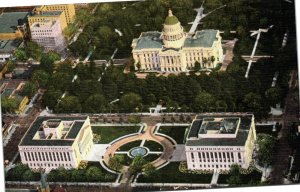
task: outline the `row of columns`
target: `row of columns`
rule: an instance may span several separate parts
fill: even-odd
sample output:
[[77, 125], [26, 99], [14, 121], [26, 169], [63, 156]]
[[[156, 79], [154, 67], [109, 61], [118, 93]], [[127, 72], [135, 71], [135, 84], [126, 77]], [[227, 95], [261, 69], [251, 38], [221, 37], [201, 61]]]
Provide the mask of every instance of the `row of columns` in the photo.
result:
[[238, 163], [239, 164], [244, 163], [245, 159], [244, 158], [243, 152], [213, 152], [209, 151], [207, 152], [189, 152], [187, 158], [188, 162], [197, 166], [202, 165], [229, 165], [234, 163]]
[[72, 161], [72, 156], [71, 152], [21, 152], [20, 154], [22, 159], [25, 159], [26, 162], [32, 161], [33, 162], [49, 162], [56, 161], [60, 162], [63, 161], [65, 162], [70, 161], [68, 162]]

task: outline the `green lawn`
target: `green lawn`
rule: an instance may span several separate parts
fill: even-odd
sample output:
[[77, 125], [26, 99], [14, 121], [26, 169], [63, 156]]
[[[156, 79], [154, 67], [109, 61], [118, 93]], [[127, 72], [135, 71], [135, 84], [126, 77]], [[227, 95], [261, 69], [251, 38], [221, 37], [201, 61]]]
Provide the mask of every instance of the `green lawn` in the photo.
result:
[[138, 132], [140, 128], [140, 126], [93, 126], [92, 129], [93, 133], [96, 134], [100, 135], [101, 137], [100, 142], [99, 140], [98, 144], [107, 144], [116, 139], [125, 135]]
[[157, 170], [156, 174], [153, 175], [149, 177], [146, 177], [142, 175], [138, 178], [137, 182], [142, 183], [151, 183], [155, 182], [160, 183], [210, 183], [212, 178], [212, 174], [199, 174], [183, 173], [179, 171], [179, 162], [172, 162], [167, 165], [161, 169]]
[[135, 140], [137, 141], [130, 142], [120, 147], [117, 151], [128, 151], [135, 147], [141, 146], [140, 145], [142, 141], [143, 140]]
[[[116, 154], [114, 155], [123, 157], [123, 161], [122, 164], [126, 166], [130, 166], [133, 160], [134, 159], [130, 157], [126, 154]], [[144, 158], [146, 162], [151, 162], [159, 158], [161, 154], [149, 154], [146, 156], [142, 158]]]
[[[241, 174], [241, 181], [243, 185], [250, 184], [260, 183], [262, 175], [262, 173], [256, 170], [255, 170], [249, 174], [243, 175], [245, 174]], [[218, 184], [228, 184], [227, 180], [228, 180], [231, 175], [229, 174], [220, 174], [218, 180]]]
[[148, 154], [148, 155], [143, 158], [148, 162], [151, 162], [157, 159], [162, 155], [160, 154]]
[[167, 135], [173, 138], [177, 143], [178, 144], [185, 144], [183, 143], [184, 139], [185, 131], [187, 127], [188, 126], [160, 126], [158, 132], [158, 133], [162, 133]]
[[145, 147], [146, 147], [151, 151], [163, 151], [163, 146], [156, 142], [151, 140], [147, 141], [145, 141], [144, 146]]

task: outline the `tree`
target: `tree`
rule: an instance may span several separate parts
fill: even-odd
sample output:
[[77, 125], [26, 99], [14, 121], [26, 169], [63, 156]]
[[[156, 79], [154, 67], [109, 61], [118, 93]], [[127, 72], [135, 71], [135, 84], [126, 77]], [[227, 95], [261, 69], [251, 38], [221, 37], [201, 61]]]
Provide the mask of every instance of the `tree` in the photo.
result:
[[36, 42], [30, 41], [26, 43], [25, 47], [25, 51], [26, 55], [30, 58], [33, 58], [35, 60], [40, 60], [43, 50], [41, 46], [39, 46]]
[[141, 98], [138, 94], [134, 93], [130, 93], [123, 95], [120, 100], [120, 102], [122, 109], [126, 112], [133, 112], [136, 108], [137, 107], [138, 107], [141, 102]]
[[33, 97], [37, 90], [37, 88], [35, 84], [30, 82], [27, 82], [24, 86], [22, 90], [22, 95], [24, 96], [28, 96], [26, 97], [31, 98]]
[[36, 84], [37, 87], [46, 88], [46, 86], [50, 77], [48, 73], [43, 70], [37, 70], [35, 71], [34, 71], [32, 76], [31, 81]]
[[71, 173], [71, 180], [74, 182], [82, 182], [86, 181], [86, 173], [85, 175], [86, 171], [85, 170], [77, 169], [73, 169]]
[[97, 182], [101, 181], [102, 175], [103, 177], [103, 174], [99, 168], [94, 166], [91, 166], [91, 168], [90, 166], [86, 172], [86, 177], [87, 181], [91, 182], [95, 182], [99, 181]]
[[194, 108], [199, 111], [205, 111], [209, 110], [213, 105], [214, 107], [215, 101], [215, 100], [214, 96], [204, 91], [202, 91], [196, 96], [195, 100], [195, 104]]
[[27, 169], [23, 174], [23, 180], [26, 181], [38, 181], [39, 179], [39, 173], [33, 173], [28, 167], [28, 171]]
[[118, 155], [114, 155], [114, 156], [110, 158], [108, 163], [110, 168], [116, 171], [120, 171], [122, 169], [124, 160], [123, 156]]
[[60, 60], [60, 55], [57, 53], [53, 51], [49, 51], [48, 53], [43, 53], [41, 56], [40, 65], [40, 69], [44, 70], [45, 71], [50, 74], [52, 74], [52, 73], [54, 69], [54, 62]]
[[230, 186], [237, 186], [242, 184], [241, 178], [240, 169], [239, 165], [236, 164], [232, 164], [230, 170], [230, 176], [227, 181]]
[[16, 100], [14, 98], [2, 97], [1, 99], [2, 109], [4, 113], [9, 113], [7, 112], [11, 113], [15, 112], [15, 111], [17, 108], [18, 107], [17, 104]]
[[257, 134], [258, 155], [257, 153], [257, 155], [259, 163], [265, 166], [265, 167], [269, 165], [273, 162], [273, 158], [275, 150], [276, 140], [274, 137], [268, 134]]
[[[76, 33], [78, 29], [79, 28], [75, 25], [77, 24], [71, 23], [69, 24], [68, 25], [63, 31], [64, 36], [67, 38], [73, 37], [71, 36]], [[76, 15], [77, 17], [77, 14]]]
[[95, 95], [92, 95], [84, 102], [83, 107], [83, 112], [95, 113], [104, 112], [106, 111], [108, 103], [107, 103], [106, 99], [103, 95], [97, 94], [93, 94]]
[[19, 48], [15, 50], [14, 55], [16, 59], [16, 60], [20, 61], [24, 61], [23, 62], [27, 60], [28, 58], [24, 49], [25, 48]]
[[283, 93], [282, 95], [282, 90], [278, 87], [273, 87], [269, 88], [266, 92], [266, 97], [271, 106], [275, 107], [276, 105], [277, 104], [281, 102], [282, 97]]
[[63, 93], [63, 92], [54, 88], [52, 85], [45, 93], [42, 98], [42, 102], [44, 106], [50, 108], [50, 109], [54, 109], [55, 107], [58, 103], [58, 98], [59, 100]]
[[[10, 181], [23, 181], [24, 177], [23, 176], [24, 173], [29, 170], [30, 171], [29, 167], [26, 165], [22, 164], [18, 164], [12, 169], [11, 169], [7, 172], [6, 179]], [[27, 172], [26, 174], [28, 174]]]
[[194, 70], [197, 71], [199, 71], [201, 68], [201, 66], [199, 62], [197, 61], [196, 61], [194, 66]]
[[132, 164], [129, 167], [129, 172], [132, 174], [136, 174], [142, 171], [143, 167], [146, 163], [145, 159], [140, 155], [136, 155], [138, 156], [134, 157]]
[[63, 113], [80, 113], [81, 111], [81, 105], [79, 101], [78, 97], [74, 96], [68, 96], [64, 97], [61, 101], [58, 106], [57, 111]]
[[154, 166], [152, 165], [154, 164], [148, 163], [144, 165], [143, 168], [144, 175], [147, 177], [153, 176], [156, 172], [156, 170]]
[[260, 110], [262, 105], [261, 101], [261, 97], [260, 95], [256, 93], [251, 92], [247, 94], [244, 97], [243, 102], [245, 106], [246, 106], [248, 111], [255, 112], [259, 111]]

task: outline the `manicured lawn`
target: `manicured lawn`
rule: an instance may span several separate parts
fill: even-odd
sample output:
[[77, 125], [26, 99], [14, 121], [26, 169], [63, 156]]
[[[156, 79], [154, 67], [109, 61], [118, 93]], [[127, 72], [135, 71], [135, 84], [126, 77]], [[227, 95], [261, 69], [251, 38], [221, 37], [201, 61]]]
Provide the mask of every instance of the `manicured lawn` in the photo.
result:
[[[130, 157], [126, 154], [116, 154], [114, 155], [123, 157], [123, 165], [128, 166], [132, 163], [133, 159], [133, 158]], [[159, 158], [161, 154], [148, 154], [148, 155], [143, 158], [148, 162], [151, 162]]]
[[124, 145], [120, 147], [117, 151], [128, 151], [135, 147], [141, 146], [140, 145], [142, 141], [143, 140], [137, 140], [132, 142], [131, 142]]
[[188, 126], [163, 126], [159, 127], [158, 133], [162, 133], [167, 135], [173, 138], [177, 143], [178, 144], [185, 144], [183, 143], [184, 139], [185, 131], [187, 127]]
[[[245, 175], [241, 174], [241, 180], [242, 184], [249, 184], [260, 183], [262, 175], [262, 173], [256, 170], [255, 169], [252, 173]], [[228, 184], [227, 180], [229, 179], [230, 175], [231, 174], [220, 174], [218, 180], [218, 184]]]
[[157, 159], [162, 155], [160, 154], [148, 154], [148, 155], [143, 158], [148, 162], [151, 162]]
[[144, 146], [145, 147], [146, 147], [151, 151], [163, 151], [163, 146], [156, 142], [151, 140], [147, 141], [145, 141]]
[[152, 176], [148, 177], [140, 176], [137, 181], [140, 183], [152, 183], [154, 182], [159, 183], [210, 183], [212, 178], [212, 174], [199, 174], [183, 173], [179, 171], [179, 162], [172, 162], [167, 165], [161, 169], [157, 170], [156, 174]]
[[140, 126], [93, 126], [92, 129], [93, 133], [101, 136], [101, 138], [98, 144], [107, 144], [116, 139], [122, 136], [129, 134], [138, 132], [140, 128]]

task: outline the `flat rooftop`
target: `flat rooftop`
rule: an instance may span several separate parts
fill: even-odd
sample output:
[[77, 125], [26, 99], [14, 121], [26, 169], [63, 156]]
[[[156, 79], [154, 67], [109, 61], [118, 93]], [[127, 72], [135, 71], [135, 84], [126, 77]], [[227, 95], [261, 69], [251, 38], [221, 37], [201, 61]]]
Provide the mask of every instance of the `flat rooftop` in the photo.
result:
[[148, 32], [143, 32], [139, 38], [132, 40], [137, 44], [135, 48], [137, 50], [145, 49], [158, 48], [162, 48], [163, 44], [163, 42], [161, 38], [160, 39], [161, 33], [161, 32], [154, 31], [150, 31]]
[[20, 39], [16, 39], [14, 40], [0, 40], [0, 53], [5, 53], [5, 54], [9, 53], [9, 54], [13, 52], [13, 51], [19, 47], [22, 42], [22, 40]]
[[26, 19], [29, 13], [30, 12], [2, 12], [4, 13], [0, 14], [0, 33], [14, 33], [16, 30], [19, 23], [23, 23], [26, 22]]
[[205, 30], [197, 31], [194, 36], [190, 37], [187, 37], [184, 43], [183, 47], [204, 47], [209, 48], [207, 47], [212, 47], [215, 40], [217, 40], [216, 37], [218, 30], [208, 29]]
[[[186, 146], [243, 146], [246, 142], [251, 125], [253, 114], [238, 114], [232, 113], [234, 114], [223, 113], [225, 114], [202, 114], [197, 116], [191, 125], [189, 132], [186, 139]], [[233, 137], [222, 137], [224, 135], [229, 134], [236, 135]], [[216, 135], [220, 135], [220, 137], [209, 137], [209, 134]], [[201, 137], [201, 135], [208, 135], [208, 137]]]
[[206, 135], [213, 134], [234, 134], [236, 131], [237, 130], [240, 119], [241, 118], [231, 117], [218, 118], [220, 117], [216, 118], [203, 118], [203, 120], [199, 131], [198, 134], [208, 134]]
[[[31, 126], [22, 139], [19, 145], [20, 146], [71, 146], [73, 143], [76, 137], [79, 133], [85, 120], [89, 117], [88, 116], [72, 117], [62, 117], [45, 116], [41, 117], [37, 117], [36, 119]], [[33, 139], [36, 134], [40, 129], [43, 123], [43, 122], [47, 121], [55, 123], [58, 123], [59, 119], [61, 121], [74, 121], [74, 122], [70, 128], [70, 129], [64, 139]]]
[[60, 14], [64, 11], [45, 11], [41, 12], [39, 14], [35, 14], [29, 17], [37, 17], [41, 16], [48, 17], [57, 16], [62, 15]]

